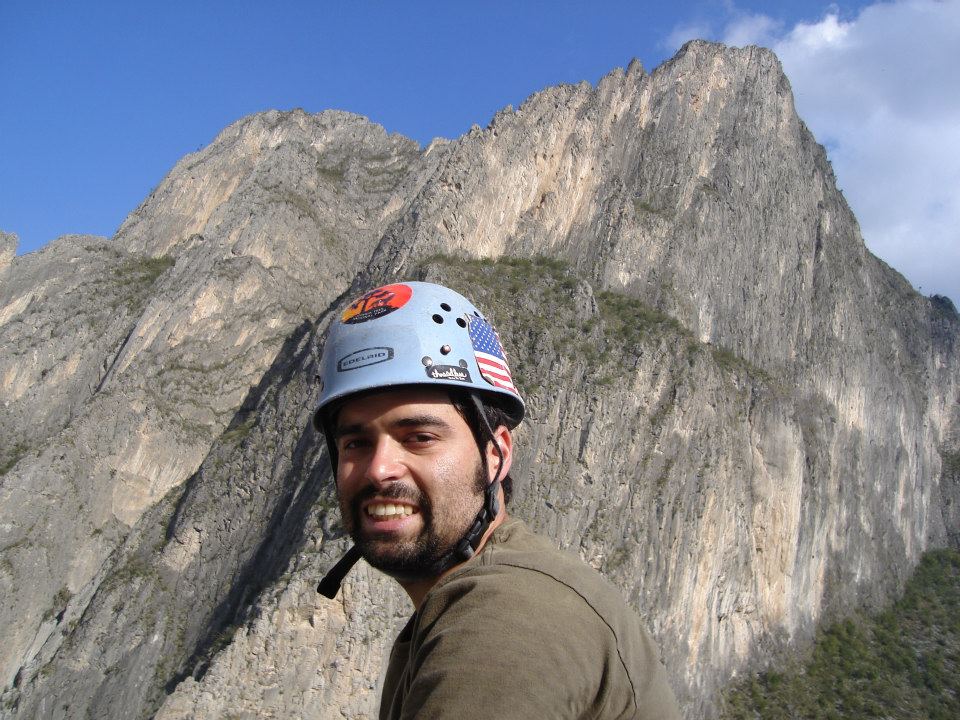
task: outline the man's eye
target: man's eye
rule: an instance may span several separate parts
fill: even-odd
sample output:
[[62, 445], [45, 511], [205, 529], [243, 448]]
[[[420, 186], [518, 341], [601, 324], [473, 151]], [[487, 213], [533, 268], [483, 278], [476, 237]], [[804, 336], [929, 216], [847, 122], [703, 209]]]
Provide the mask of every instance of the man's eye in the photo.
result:
[[426, 444], [431, 442], [436, 439], [432, 434], [426, 433], [416, 433], [408, 436], [407, 441], [413, 444]]
[[364, 441], [360, 438], [351, 438], [343, 441], [341, 445], [341, 450], [350, 450], [357, 449], [364, 446]]

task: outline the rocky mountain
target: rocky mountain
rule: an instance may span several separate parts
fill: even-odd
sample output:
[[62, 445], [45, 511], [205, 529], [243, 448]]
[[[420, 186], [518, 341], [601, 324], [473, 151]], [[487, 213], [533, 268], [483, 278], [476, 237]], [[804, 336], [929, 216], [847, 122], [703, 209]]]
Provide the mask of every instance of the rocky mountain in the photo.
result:
[[895, 594], [922, 553], [960, 537], [959, 317], [951, 305], [919, 296], [900, 275], [868, 253], [821, 148], [796, 114], [788, 81], [771, 52], [694, 42], [648, 75], [636, 61], [597, 83], [548, 88], [455, 141], [436, 140], [425, 148], [347, 112], [270, 112], [239, 120], [204, 149], [181, 160], [111, 239], [67, 236], [32, 254], [14, 258], [12, 236], [0, 236], [0, 597], [2, 718], [375, 718], [385, 650], [411, 609], [392, 583], [360, 563], [334, 602], [316, 595], [315, 583], [345, 547], [323, 442], [310, 427], [317, 363], [327, 323], [349, 295], [395, 278], [439, 280], [477, 300], [499, 327], [531, 414], [520, 430], [513, 512], [606, 574], [645, 618], [656, 637], [688, 718], [712, 717], [727, 681], [808, 643], [818, 623]]

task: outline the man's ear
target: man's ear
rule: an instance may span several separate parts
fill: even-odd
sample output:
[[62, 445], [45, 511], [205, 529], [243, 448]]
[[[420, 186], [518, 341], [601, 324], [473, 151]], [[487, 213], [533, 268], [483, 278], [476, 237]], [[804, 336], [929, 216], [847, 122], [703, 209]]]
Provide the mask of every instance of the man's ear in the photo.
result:
[[[509, 473], [512, 463], [512, 436], [510, 430], [504, 425], [500, 425], [494, 431], [493, 435], [503, 455], [503, 465], [498, 477], [502, 480]], [[492, 443], [488, 441], [486, 450], [487, 454], [488, 482], [492, 482], [500, 465], [500, 457], [494, 448]]]

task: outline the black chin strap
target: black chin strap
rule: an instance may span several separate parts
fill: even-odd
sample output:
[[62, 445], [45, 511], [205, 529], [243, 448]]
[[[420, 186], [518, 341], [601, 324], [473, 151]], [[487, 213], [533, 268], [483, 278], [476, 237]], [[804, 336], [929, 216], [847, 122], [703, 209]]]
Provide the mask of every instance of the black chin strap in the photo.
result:
[[461, 561], [469, 560], [475, 553], [492, 521], [496, 518], [500, 510], [499, 496], [500, 484], [500, 477], [503, 470], [504, 460], [503, 452], [495, 437], [479, 397], [471, 392], [469, 396], [474, 405], [477, 414], [483, 427], [499, 458], [499, 463], [495, 477], [487, 486], [484, 493], [484, 503], [467, 534], [457, 545], [455, 555]]
[[[457, 545], [453, 555], [456, 560], [465, 561], [473, 557], [491, 523], [498, 515], [500, 510], [499, 493], [501, 484], [500, 479], [504, 464], [503, 452], [495, 436], [478, 395], [470, 391], [469, 395], [488, 440], [492, 442], [499, 459], [497, 471], [493, 481], [488, 484], [484, 492], [484, 503], [473, 522], [470, 529]], [[330, 599], [334, 599], [346, 575], [361, 557], [361, 550], [354, 544], [319, 582], [317, 592]], [[335, 447], [330, 439], [332, 434], [327, 433], [328, 447], [331, 447], [331, 457], [336, 468]]]
[[[325, 575], [320, 582], [317, 589], [318, 593], [330, 599], [335, 598], [345, 577], [361, 557], [361, 550], [353, 544], [341, 558]], [[335, 475], [338, 463], [338, 454], [333, 432], [333, 427], [328, 413], [324, 413], [321, 418], [321, 423], [328, 449], [328, 455]]]
[[323, 578], [318, 585], [317, 592], [330, 599], [334, 599], [341, 586], [343, 580], [347, 574], [354, 565], [361, 557], [361, 551], [356, 545], [352, 545], [349, 549], [333, 567]]

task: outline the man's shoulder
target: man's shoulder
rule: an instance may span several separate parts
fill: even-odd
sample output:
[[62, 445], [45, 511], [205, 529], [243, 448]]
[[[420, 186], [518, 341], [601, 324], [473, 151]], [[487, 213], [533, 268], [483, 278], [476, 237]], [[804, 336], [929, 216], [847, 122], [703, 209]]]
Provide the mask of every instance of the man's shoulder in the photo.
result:
[[443, 579], [429, 592], [414, 620], [413, 635], [418, 646], [431, 648], [443, 645], [448, 653], [451, 647], [469, 647], [474, 654], [482, 647], [492, 654], [502, 653], [510, 657], [526, 657], [528, 662], [543, 662], [552, 667], [563, 659], [564, 668], [588, 684], [600, 684], [604, 669], [616, 664], [621, 642], [618, 636], [619, 616], [611, 624], [595, 606], [592, 595], [578, 578], [583, 563], [557, 549], [547, 540], [518, 527], [508, 527], [496, 543], [488, 544], [479, 556]]
[[596, 570], [572, 553], [558, 549], [553, 541], [530, 530], [528, 526], [520, 520], [511, 518], [499, 530], [503, 531], [500, 538], [480, 555], [477, 571], [499, 572], [514, 577], [525, 572], [537, 573], [551, 579], [554, 583], [579, 596], [601, 613], [628, 611], [627, 606], [620, 591]]
[[579, 558], [560, 550], [548, 539], [533, 533], [520, 521], [510, 520], [495, 531], [496, 537], [475, 558], [445, 578], [431, 590], [415, 618], [417, 643], [421, 651], [463, 649], [470, 658], [499, 656], [524, 659], [523, 666], [503, 664], [515, 677], [548, 677], [578, 697], [597, 698], [597, 688], [603, 689], [600, 700], [622, 708], [644, 709], [638, 717], [679, 718], [656, 648], [635, 612], [624, 602], [621, 592]]
[[[431, 592], [444, 605], [451, 602], [464, 603], [500, 613], [524, 612], [532, 622], [579, 621], [606, 625], [616, 634], [632, 630], [638, 618], [625, 602], [620, 592], [599, 573], [573, 554], [558, 549], [550, 540], [531, 531], [522, 521], [511, 518], [498, 528], [479, 556], [447, 577]], [[467, 601], [466, 595], [476, 596]]]

